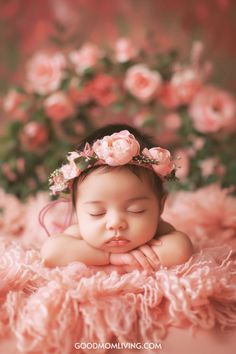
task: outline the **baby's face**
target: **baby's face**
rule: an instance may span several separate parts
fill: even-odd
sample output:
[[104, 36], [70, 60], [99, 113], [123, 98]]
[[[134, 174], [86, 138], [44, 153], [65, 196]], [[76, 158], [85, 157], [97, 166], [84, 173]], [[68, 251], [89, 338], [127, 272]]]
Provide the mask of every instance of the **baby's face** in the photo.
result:
[[[78, 186], [77, 194], [76, 209], [81, 236], [85, 240], [92, 246], [109, 252], [116, 253], [127, 252], [147, 242], [153, 238], [157, 230], [160, 212], [159, 202], [152, 188], [146, 180], [140, 180], [137, 176], [127, 169], [115, 169], [107, 172], [97, 169], [85, 178]], [[112, 241], [116, 235], [118, 240]]]

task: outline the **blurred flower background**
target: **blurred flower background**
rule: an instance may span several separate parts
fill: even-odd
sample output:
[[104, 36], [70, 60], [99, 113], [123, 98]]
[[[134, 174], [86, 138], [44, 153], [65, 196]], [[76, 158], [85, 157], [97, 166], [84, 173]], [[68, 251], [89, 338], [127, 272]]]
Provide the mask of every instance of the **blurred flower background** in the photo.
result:
[[0, 188], [22, 200], [48, 188], [48, 176], [65, 158], [67, 152], [72, 149], [84, 135], [105, 124], [115, 122], [126, 122], [154, 136], [158, 144], [175, 152], [179, 181], [169, 185], [170, 189], [194, 190], [217, 181], [224, 187], [231, 187], [232, 193], [236, 184], [236, 110], [234, 68], [236, 53], [235, 41], [236, 27], [236, 3], [232, 0], [213, 0], [201, 1], [121, 0], [117, 1], [99, 0], [44, 0], [37, 2], [30, 0], [7, 0], [0, 3], [1, 33], [1, 58], [0, 63], [1, 83]]

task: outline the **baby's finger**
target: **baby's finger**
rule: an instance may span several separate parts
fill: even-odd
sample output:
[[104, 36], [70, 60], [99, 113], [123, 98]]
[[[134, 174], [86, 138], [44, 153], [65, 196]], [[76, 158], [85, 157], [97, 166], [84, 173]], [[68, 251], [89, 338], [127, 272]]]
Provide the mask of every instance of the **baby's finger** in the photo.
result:
[[162, 240], [154, 239], [153, 239], [147, 243], [149, 244], [147, 245], [161, 246], [162, 244]]
[[139, 249], [136, 249], [132, 251], [132, 255], [135, 257], [138, 262], [142, 267], [145, 270], [152, 271], [154, 270], [150, 263], [148, 261], [146, 257]]
[[126, 253], [122, 253], [114, 254], [116, 253], [111, 253], [110, 256], [110, 264], [115, 265], [132, 265], [133, 267], [140, 268], [140, 264], [138, 263], [136, 259], [132, 254]]
[[147, 258], [149, 262], [155, 269], [160, 263], [160, 261], [157, 255], [153, 249], [149, 245], [145, 244], [146, 245], [143, 245], [138, 248]]

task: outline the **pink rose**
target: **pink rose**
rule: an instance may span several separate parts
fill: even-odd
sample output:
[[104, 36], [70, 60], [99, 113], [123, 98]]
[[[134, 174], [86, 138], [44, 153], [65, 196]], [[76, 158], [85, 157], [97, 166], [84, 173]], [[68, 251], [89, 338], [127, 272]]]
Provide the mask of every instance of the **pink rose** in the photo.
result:
[[69, 56], [72, 63], [74, 64], [76, 72], [79, 74], [83, 73], [85, 70], [96, 65], [99, 59], [101, 58], [102, 54], [98, 47], [92, 44], [88, 43], [84, 45], [83, 45], [80, 50], [74, 51], [71, 52]]
[[9, 165], [11, 164], [4, 162], [6, 163], [2, 163], [1, 168], [1, 170], [3, 174], [8, 180], [13, 182], [17, 180], [18, 179], [17, 174], [13, 171], [11, 166]]
[[5, 97], [3, 101], [3, 109], [8, 113], [14, 118], [24, 121], [27, 119], [27, 109], [23, 107], [23, 103], [24, 104], [28, 102], [28, 97], [24, 94], [20, 93], [15, 90], [10, 90]]
[[158, 95], [158, 99], [164, 107], [168, 108], [169, 109], [175, 108], [179, 105], [179, 101], [177, 96], [175, 88], [168, 82], [163, 84], [160, 91]]
[[133, 157], [139, 154], [140, 148], [139, 144], [132, 134], [125, 130], [118, 133], [115, 133], [110, 136], [106, 136], [102, 139], [95, 142], [92, 147], [94, 151], [100, 159], [105, 161], [109, 165], [114, 166], [119, 165], [123, 165], [131, 161]]
[[165, 149], [158, 147], [154, 147], [156, 148], [146, 149], [148, 148], [143, 149], [142, 153], [152, 159], [153, 159], [157, 160], [158, 164], [152, 164], [152, 166], [155, 172], [162, 177], [164, 177], [171, 173], [174, 169], [175, 168], [175, 164], [171, 161], [171, 155], [169, 151]]
[[25, 159], [23, 158], [18, 158], [16, 161], [16, 166], [19, 173], [23, 174], [25, 171]]
[[200, 162], [199, 165], [201, 170], [202, 176], [207, 177], [215, 172], [216, 165], [218, 164], [218, 160], [215, 158], [209, 158]]
[[48, 132], [46, 128], [43, 124], [36, 122], [28, 122], [24, 127], [21, 133], [20, 138], [22, 145], [26, 147], [27, 149], [31, 150], [35, 150], [40, 147], [44, 146], [48, 139]]
[[164, 124], [165, 128], [175, 131], [176, 131], [181, 127], [182, 123], [180, 115], [176, 113], [168, 113], [164, 118]]
[[163, 86], [159, 96], [158, 97], [160, 101], [165, 107], [170, 108], [174, 108], [180, 105], [185, 104], [189, 104], [197, 93], [201, 87], [202, 83], [200, 78], [200, 74], [196, 71], [191, 69], [186, 69], [175, 73], [172, 77], [169, 83], [167, 83]]
[[124, 84], [127, 90], [134, 96], [143, 102], [147, 102], [151, 100], [154, 96], [160, 89], [162, 82], [160, 74], [156, 71], [152, 71], [146, 66], [142, 64], [137, 64], [128, 69], [126, 75], [125, 79]]
[[132, 59], [137, 55], [137, 51], [133, 44], [132, 43], [128, 38], [119, 38], [115, 44], [115, 59], [119, 62], [123, 63], [128, 61]]
[[203, 148], [203, 147], [205, 143], [205, 139], [202, 137], [193, 137], [193, 139], [192, 140], [194, 149], [197, 151]]
[[63, 191], [67, 186], [67, 181], [66, 181], [62, 171], [60, 169], [55, 172], [57, 172], [54, 176], [50, 177], [50, 184], [53, 184], [48, 188], [50, 189], [52, 194], [54, 195], [58, 193], [59, 192]]
[[68, 164], [66, 164], [61, 167], [60, 170], [62, 172], [65, 179], [68, 180], [72, 179], [78, 176], [78, 168], [74, 162], [72, 161]]
[[91, 93], [91, 89], [89, 84], [85, 85], [82, 86], [84, 87], [79, 87], [79, 84], [80, 82], [78, 78], [73, 78], [70, 85], [69, 90], [69, 95], [73, 102], [80, 104], [84, 104], [88, 103], [91, 99], [92, 95]]
[[98, 74], [92, 82], [90, 88], [92, 96], [98, 104], [105, 107], [115, 102], [117, 98], [117, 95], [115, 91], [116, 89], [116, 84], [115, 80], [111, 77], [107, 75], [102, 74]]
[[189, 109], [189, 113], [193, 121], [195, 129], [203, 133], [207, 133], [216, 132], [220, 130], [229, 131], [236, 128], [236, 105], [234, 100], [231, 95], [222, 90], [216, 88], [211, 86], [207, 86], [200, 91], [193, 101]]
[[54, 91], [58, 89], [62, 80], [64, 75], [64, 71], [66, 64], [63, 54], [59, 53], [47, 54], [49, 53], [38, 52], [30, 60], [27, 65], [27, 71], [26, 75], [27, 81], [27, 90], [35, 92], [41, 95], [45, 95]]
[[56, 122], [60, 122], [74, 115], [75, 111], [74, 106], [72, 102], [68, 96], [63, 91], [59, 91], [57, 92], [56, 92], [51, 95], [45, 100], [43, 105], [47, 115], [49, 117]]

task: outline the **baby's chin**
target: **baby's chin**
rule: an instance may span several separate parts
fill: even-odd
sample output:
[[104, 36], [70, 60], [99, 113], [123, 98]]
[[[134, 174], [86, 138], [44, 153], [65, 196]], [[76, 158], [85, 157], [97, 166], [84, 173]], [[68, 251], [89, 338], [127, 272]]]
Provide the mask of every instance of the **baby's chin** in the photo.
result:
[[126, 253], [133, 250], [138, 247], [140, 246], [138, 245], [134, 245], [130, 243], [130, 244], [123, 246], [116, 247], [118, 246], [111, 247], [110, 245], [110, 247], [105, 245], [103, 249], [105, 251], [111, 253]]
[[122, 246], [111, 246], [103, 245], [103, 247], [101, 249], [107, 252], [112, 253], [125, 253], [130, 251], [137, 247], [138, 246], [135, 246], [130, 243], [130, 244]]

